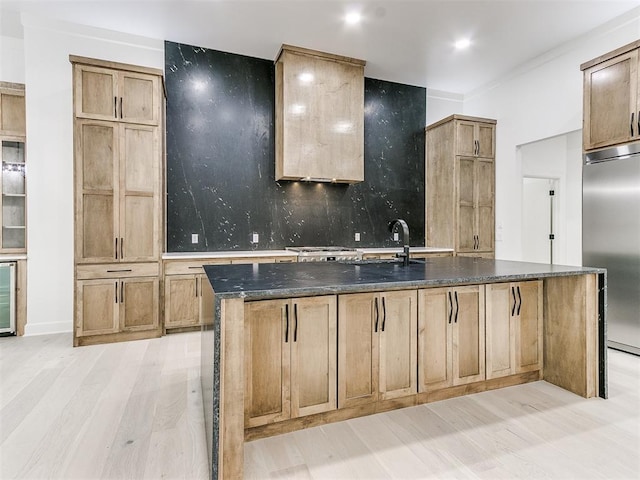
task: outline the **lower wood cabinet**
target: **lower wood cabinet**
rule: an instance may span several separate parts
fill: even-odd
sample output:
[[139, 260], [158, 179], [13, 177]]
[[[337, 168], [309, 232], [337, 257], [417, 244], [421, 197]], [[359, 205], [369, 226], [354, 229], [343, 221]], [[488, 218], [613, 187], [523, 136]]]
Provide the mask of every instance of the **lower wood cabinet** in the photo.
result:
[[417, 290], [349, 294], [339, 295], [338, 304], [338, 373], [338, 407], [343, 408], [415, 394], [417, 390], [416, 362], [417, 358]]
[[462, 286], [464, 287], [422, 289], [418, 291], [418, 309], [420, 313], [418, 320], [418, 389], [422, 392], [485, 380], [485, 293], [484, 286]]
[[206, 288], [208, 280], [205, 274], [192, 274], [188, 275], [166, 275], [164, 284], [165, 296], [165, 329], [196, 326], [203, 324], [203, 319], [213, 311], [213, 293], [210, 288]]
[[76, 330], [76, 337], [114, 333], [157, 329], [159, 322], [159, 289], [158, 278], [148, 277], [131, 277], [133, 278], [81, 280], [77, 281], [77, 312], [79, 321]]
[[245, 427], [252, 427], [307, 415], [325, 412], [336, 409], [337, 355], [337, 300], [335, 295], [316, 297], [245, 302]]
[[76, 272], [75, 313], [74, 346], [160, 336], [160, 320], [159, 263], [149, 263], [132, 263], [89, 265], [77, 265]]
[[487, 314], [486, 331], [486, 375], [488, 379], [542, 369], [543, 349], [543, 292], [542, 281], [529, 281], [516, 283], [490, 284], [486, 286], [486, 310]]

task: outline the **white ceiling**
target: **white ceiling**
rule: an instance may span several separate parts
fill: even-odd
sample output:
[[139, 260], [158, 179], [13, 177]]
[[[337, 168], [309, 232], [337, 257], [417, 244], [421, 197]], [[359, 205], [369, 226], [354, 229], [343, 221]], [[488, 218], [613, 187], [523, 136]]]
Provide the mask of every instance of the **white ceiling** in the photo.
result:
[[[70, 22], [273, 60], [283, 43], [364, 59], [367, 63], [365, 74], [370, 77], [463, 94], [470, 92], [506, 74], [518, 66], [580, 36], [621, 15], [640, 16], [640, 0], [351, 0], [198, 0], [81, 0], [69, 1], [47, 0], [0, 0], [3, 35], [15, 35], [21, 29], [5, 19], [20, 19], [13, 12], [25, 11]], [[346, 27], [341, 19], [350, 8], [362, 11], [363, 23], [356, 27]], [[469, 37], [473, 43], [467, 51], [454, 51], [453, 42], [463, 36]]]

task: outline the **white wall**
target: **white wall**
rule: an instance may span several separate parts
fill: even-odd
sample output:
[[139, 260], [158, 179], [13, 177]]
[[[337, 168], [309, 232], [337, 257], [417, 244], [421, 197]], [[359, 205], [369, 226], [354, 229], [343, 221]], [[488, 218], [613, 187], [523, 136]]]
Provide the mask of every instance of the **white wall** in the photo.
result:
[[0, 81], [25, 84], [24, 55], [24, 43], [22, 39], [8, 36], [0, 36]]
[[427, 126], [452, 114], [459, 114], [463, 112], [463, 105], [464, 95], [427, 88], [426, 122]]
[[[582, 129], [582, 75], [580, 64], [640, 38], [640, 9], [636, 9], [628, 14], [600, 27], [590, 35], [580, 38], [529, 63], [494, 84], [465, 96], [463, 113], [497, 119], [496, 148], [496, 228], [501, 231], [502, 241], [496, 240], [496, 258], [521, 260], [521, 224], [520, 220], [522, 189], [522, 174], [521, 161], [517, 154], [517, 146]], [[572, 198], [567, 200], [566, 209], [570, 211], [580, 208], [581, 199]], [[567, 227], [573, 237], [580, 234], [580, 224], [574, 219]], [[574, 166], [566, 174], [573, 181], [578, 181], [582, 171]], [[582, 148], [574, 142], [566, 148], [573, 155]]]
[[[554, 230], [555, 236], [554, 263], [577, 266], [581, 265], [582, 250], [581, 240], [582, 216], [582, 152], [581, 148], [582, 134], [581, 129], [573, 132], [531, 143], [517, 147], [516, 162], [521, 165], [521, 172], [520, 183], [523, 177], [552, 178], [557, 179], [557, 185], [555, 199], [555, 209]], [[526, 259], [526, 253], [520, 250], [520, 259]], [[527, 243], [521, 236], [522, 246]], [[526, 206], [521, 203], [523, 212]]]
[[73, 324], [73, 148], [72, 96], [72, 68], [68, 58], [70, 54], [163, 69], [164, 63], [164, 41], [147, 39], [113, 32], [50, 21], [35, 16], [23, 15], [24, 39], [24, 67], [27, 92], [26, 101], [28, 170], [27, 318], [25, 335], [71, 331]]

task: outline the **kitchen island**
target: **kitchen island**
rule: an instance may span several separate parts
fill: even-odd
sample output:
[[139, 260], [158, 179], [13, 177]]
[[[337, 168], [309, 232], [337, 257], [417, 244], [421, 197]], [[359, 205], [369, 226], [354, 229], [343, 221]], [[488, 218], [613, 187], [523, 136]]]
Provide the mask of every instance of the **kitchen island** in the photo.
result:
[[[459, 257], [432, 258], [406, 266], [391, 262], [367, 263], [262, 264], [205, 266], [205, 271], [215, 295], [215, 308], [202, 330], [202, 382], [206, 430], [212, 478], [243, 478], [243, 441], [396, 408], [542, 379], [585, 397], [606, 396], [605, 339], [606, 271], [597, 269]], [[369, 344], [363, 351], [363, 339]]]

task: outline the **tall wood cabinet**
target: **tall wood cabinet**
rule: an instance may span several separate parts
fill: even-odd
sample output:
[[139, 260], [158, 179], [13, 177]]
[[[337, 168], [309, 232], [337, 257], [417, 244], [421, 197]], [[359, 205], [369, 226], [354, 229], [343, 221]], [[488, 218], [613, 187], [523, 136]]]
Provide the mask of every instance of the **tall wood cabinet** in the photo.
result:
[[161, 332], [159, 303], [160, 291], [160, 265], [163, 237], [162, 187], [163, 115], [162, 72], [158, 70], [72, 56], [74, 86], [75, 235], [76, 295], [74, 345], [78, 345], [159, 336]]
[[244, 330], [245, 346], [245, 427], [251, 427], [328, 411], [336, 409], [337, 355], [337, 326], [336, 295], [315, 297], [245, 302]]
[[493, 258], [495, 249], [495, 201], [494, 197], [495, 185], [495, 120], [457, 115], [453, 115], [427, 127], [426, 132], [427, 191], [426, 198], [426, 245], [453, 248], [457, 255], [470, 255]]
[[640, 140], [640, 96], [638, 91], [640, 87], [638, 66], [640, 41], [636, 41], [581, 65], [584, 81], [583, 114], [583, 147], [586, 151]]

